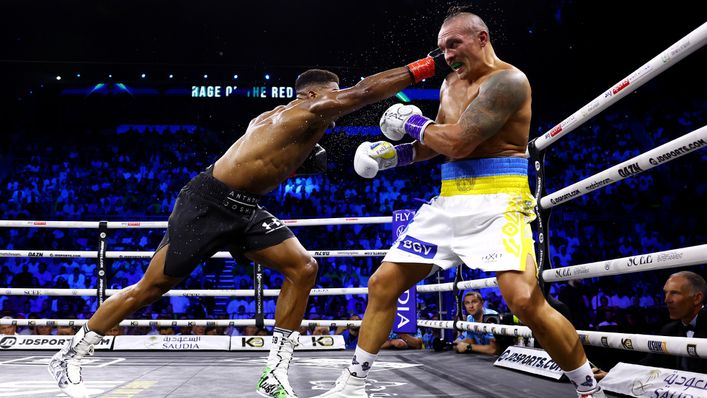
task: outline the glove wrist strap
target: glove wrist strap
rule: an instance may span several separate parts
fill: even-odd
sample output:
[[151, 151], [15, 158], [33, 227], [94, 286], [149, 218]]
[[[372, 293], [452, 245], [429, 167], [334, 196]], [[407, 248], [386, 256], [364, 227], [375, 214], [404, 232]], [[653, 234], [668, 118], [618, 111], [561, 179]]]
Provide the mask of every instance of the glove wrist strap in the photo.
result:
[[429, 56], [428, 57], [418, 60], [407, 65], [407, 67], [413, 78], [416, 84], [422, 80], [433, 77], [435, 74], [435, 59]]
[[405, 166], [413, 163], [415, 155], [414, 143], [405, 143], [407, 144], [396, 145], [395, 148], [397, 155], [398, 160], [397, 167]]
[[411, 115], [406, 121], [404, 127], [406, 133], [416, 140], [423, 144], [424, 144], [423, 135], [426, 127], [434, 121], [424, 116], [420, 115]]

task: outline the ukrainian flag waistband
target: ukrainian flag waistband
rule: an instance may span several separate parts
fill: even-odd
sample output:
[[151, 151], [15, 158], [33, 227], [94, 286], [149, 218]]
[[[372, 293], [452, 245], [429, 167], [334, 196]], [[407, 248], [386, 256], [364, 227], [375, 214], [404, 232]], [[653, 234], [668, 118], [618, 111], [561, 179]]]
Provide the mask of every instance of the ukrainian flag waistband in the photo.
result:
[[505, 157], [507, 158], [492, 158], [470, 159], [451, 162], [443, 164], [441, 169], [442, 179], [441, 196], [469, 195], [524, 192], [528, 190], [528, 179], [527, 174], [528, 160], [524, 158]]
[[442, 180], [450, 180], [464, 178], [483, 177], [505, 175], [512, 175], [527, 176], [528, 162], [528, 158], [506, 157], [501, 158], [487, 158], [471, 159], [449, 162], [442, 165], [441, 172]]

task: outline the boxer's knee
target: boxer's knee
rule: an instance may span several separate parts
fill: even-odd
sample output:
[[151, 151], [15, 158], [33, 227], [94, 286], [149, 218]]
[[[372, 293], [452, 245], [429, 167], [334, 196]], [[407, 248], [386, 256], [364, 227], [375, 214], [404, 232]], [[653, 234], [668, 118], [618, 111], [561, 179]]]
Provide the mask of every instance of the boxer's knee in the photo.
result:
[[511, 312], [524, 322], [526, 324], [534, 318], [535, 313], [537, 310], [537, 305], [534, 301], [529, 293], [524, 292], [510, 295], [504, 298]]
[[539, 321], [542, 320], [540, 318], [545, 310], [549, 309], [547, 302], [541, 295], [535, 294], [531, 291], [521, 291], [504, 297], [509, 308], [513, 314], [519, 318], [522, 322], [531, 327]]
[[285, 270], [282, 271], [288, 279], [291, 280], [294, 285], [309, 288], [315, 285], [318, 271], [318, 263], [312, 256], [304, 256], [298, 260], [294, 267], [289, 267]]
[[315, 284], [317, 276], [318, 270], [318, 262], [314, 258], [310, 256], [303, 263], [299, 270], [300, 278], [302, 284], [311, 288]]
[[395, 288], [396, 284], [389, 274], [376, 272], [369, 279], [368, 284], [369, 302], [372, 300], [382, 304], [394, 304], [402, 292], [400, 292]]

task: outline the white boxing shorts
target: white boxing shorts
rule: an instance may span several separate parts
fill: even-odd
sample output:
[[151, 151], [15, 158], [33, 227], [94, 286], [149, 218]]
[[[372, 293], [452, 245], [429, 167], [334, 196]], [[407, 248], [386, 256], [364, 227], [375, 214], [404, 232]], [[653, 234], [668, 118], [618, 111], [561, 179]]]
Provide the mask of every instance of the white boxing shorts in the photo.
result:
[[470, 159], [450, 162], [442, 165], [442, 183], [440, 195], [421, 207], [416, 213], [413, 220], [395, 241], [383, 261], [399, 263], [415, 263], [432, 264], [445, 270], [463, 263], [470, 267], [490, 271], [525, 270], [528, 254], [535, 258], [534, 243], [530, 224], [535, 218], [534, 208], [535, 200], [529, 190], [527, 173], [528, 165], [527, 158], [494, 158]]

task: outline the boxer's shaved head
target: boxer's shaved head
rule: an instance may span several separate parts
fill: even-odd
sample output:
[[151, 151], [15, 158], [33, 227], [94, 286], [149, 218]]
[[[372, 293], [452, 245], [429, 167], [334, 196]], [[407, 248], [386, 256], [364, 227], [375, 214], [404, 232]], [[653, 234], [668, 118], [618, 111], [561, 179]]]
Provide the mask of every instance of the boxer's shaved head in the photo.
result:
[[485, 32], [489, 33], [488, 27], [482, 19], [477, 15], [469, 11], [470, 7], [457, 7], [459, 6], [450, 8], [443, 22], [443, 26], [454, 21], [455, 22], [463, 23], [465, 25], [473, 32], [485, 31]]

